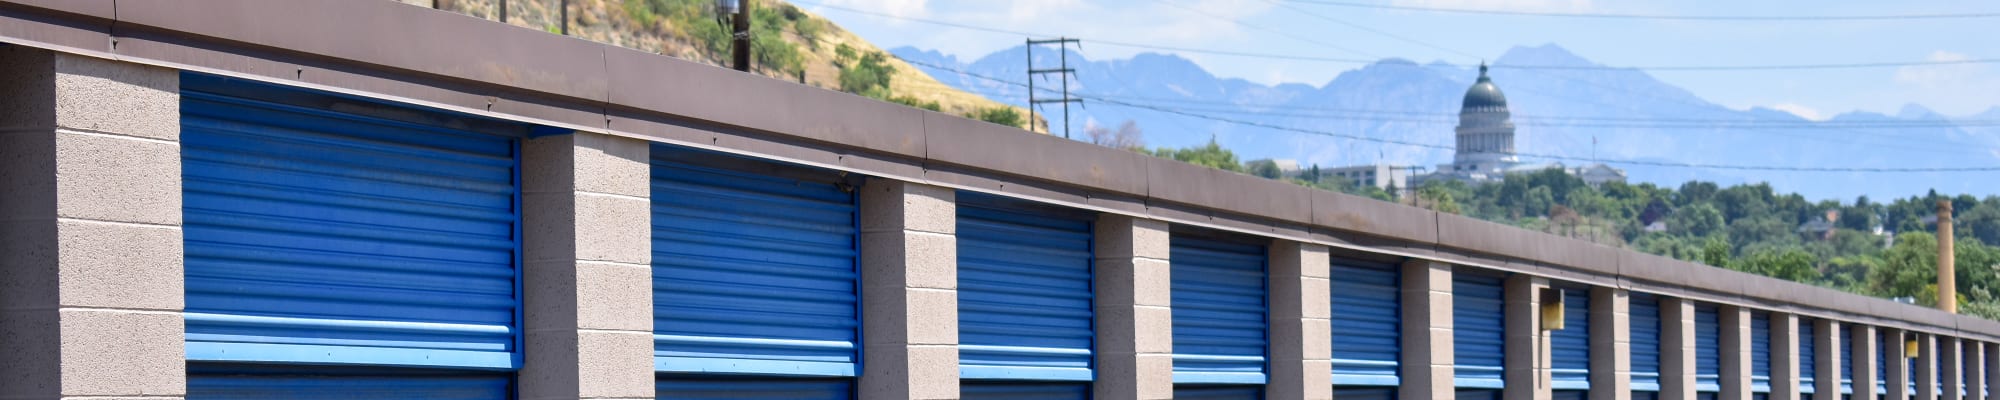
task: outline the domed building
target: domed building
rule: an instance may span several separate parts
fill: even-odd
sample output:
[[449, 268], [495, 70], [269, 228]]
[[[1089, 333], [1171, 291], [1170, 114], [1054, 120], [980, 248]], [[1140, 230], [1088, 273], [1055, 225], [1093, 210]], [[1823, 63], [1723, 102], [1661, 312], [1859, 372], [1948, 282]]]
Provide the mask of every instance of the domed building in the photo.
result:
[[1502, 91], [1495, 85], [1487, 74], [1487, 67], [1482, 64], [1479, 69], [1480, 75], [1464, 96], [1456, 130], [1456, 155], [1448, 171], [1470, 173], [1497, 174], [1520, 163], [1515, 154], [1515, 127], [1511, 121], [1506, 99]]

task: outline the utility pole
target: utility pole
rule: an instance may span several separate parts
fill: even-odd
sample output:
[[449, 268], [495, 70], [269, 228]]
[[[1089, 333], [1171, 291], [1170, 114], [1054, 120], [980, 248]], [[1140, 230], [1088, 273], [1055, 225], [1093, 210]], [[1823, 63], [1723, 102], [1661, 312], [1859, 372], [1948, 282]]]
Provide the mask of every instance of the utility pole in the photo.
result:
[[[1035, 108], [1038, 104], [1047, 103], [1062, 103], [1064, 116], [1064, 138], [1070, 138], [1069, 103], [1083, 104], [1083, 99], [1070, 96], [1068, 83], [1074, 73], [1074, 69], [1067, 66], [1067, 46], [1072, 43], [1076, 43], [1080, 47], [1080, 39], [1060, 37], [1055, 39], [1026, 39], [1026, 48], [1028, 67], [1028, 105], [1029, 113], [1028, 124], [1031, 132], [1035, 114]], [[1062, 78], [1062, 97], [1058, 99], [1037, 100], [1033, 84], [1035, 78], [1044, 74], [1060, 74]], [[1041, 44], [1058, 44], [1060, 48], [1061, 68], [1053, 69], [1037, 69], [1034, 64], [1033, 49]], [[1051, 129], [1049, 133], [1053, 134], [1055, 130]]]
[[733, 61], [735, 69], [739, 71], [750, 71], [750, 46], [751, 14], [752, 0], [737, 0], [737, 12], [734, 16], [733, 23]]
[[503, 23], [508, 23], [507, 4], [507, 0], [498, 0], [498, 13], [499, 21]]
[[568, 8], [569, 0], [561, 0], [559, 3], [560, 17], [559, 28], [560, 34], [566, 36], [569, 34], [569, 28]]
[[1938, 264], [1937, 269], [1938, 307], [1945, 312], [1957, 314], [1955, 278], [1955, 263], [1952, 215], [1953, 209], [1951, 200], [1947, 199], [1937, 200], [1937, 220]]

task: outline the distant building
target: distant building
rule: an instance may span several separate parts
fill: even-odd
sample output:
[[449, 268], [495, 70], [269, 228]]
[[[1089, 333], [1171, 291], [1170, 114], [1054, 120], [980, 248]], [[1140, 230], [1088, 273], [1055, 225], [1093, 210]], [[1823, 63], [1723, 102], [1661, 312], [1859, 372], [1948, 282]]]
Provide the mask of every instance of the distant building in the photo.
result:
[[1823, 218], [1811, 220], [1801, 224], [1797, 231], [1802, 235], [1809, 239], [1830, 240], [1833, 236], [1837, 229], [1837, 223], [1840, 214], [1838, 210], [1828, 210]]
[[1560, 163], [1534, 164], [1520, 162], [1516, 149], [1516, 127], [1511, 121], [1511, 114], [1504, 95], [1487, 74], [1487, 67], [1481, 64], [1480, 75], [1464, 96], [1456, 130], [1455, 153], [1452, 163], [1439, 165], [1434, 173], [1410, 177], [1405, 184], [1419, 185], [1432, 180], [1453, 180], [1474, 183], [1497, 181], [1512, 173], [1527, 173], [1550, 169], [1559, 169], [1584, 180], [1593, 187], [1608, 182], [1623, 182], [1626, 178], [1626, 171], [1600, 163], [1577, 167], [1567, 167]]
[[1385, 189], [1392, 187], [1399, 188], [1408, 188], [1413, 168], [1386, 164], [1375, 164], [1322, 169], [1321, 174], [1325, 176], [1337, 176], [1359, 185], [1367, 185]]

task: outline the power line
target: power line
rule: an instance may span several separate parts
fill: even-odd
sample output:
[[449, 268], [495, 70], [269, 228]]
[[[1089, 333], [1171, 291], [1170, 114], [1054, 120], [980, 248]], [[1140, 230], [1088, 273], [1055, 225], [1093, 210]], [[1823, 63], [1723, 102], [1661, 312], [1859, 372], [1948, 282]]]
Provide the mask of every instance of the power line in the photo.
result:
[[1901, 20], [1976, 19], [2000, 17], [2000, 12], [1881, 15], [1844, 15], [1822, 16], [1796, 15], [1686, 15], [1664, 14], [1588, 13], [1548, 12], [1436, 7], [1365, 3], [1331, 0], [1286, 0], [1292, 2], [1327, 6], [1466, 14], [1608, 19], [1628, 19], [1711, 21], [1790, 21], [1794, 22], [1815, 21], [1868, 21]]
[[[2000, 172], [2000, 166], [1966, 167], [1810, 167], [1693, 163], [1638, 160], [1609, 160], [1548, 154], [1526, 153], [1515, 152], [1516, 156], [1553, 160], [1685, 168], [1767, 171], [1812, 172], [1916, 173], [1929, 172]], [[1162, 107], [1131, 103], [1087, 95], [1078, 96], [1103, 103], [1168, 113], [1225, 123], [1301, 133], [1415, 147], [1445, 150], [1457, 150], [1454, 146], [1375, 137], [1293, 127], [1216, 116]], [[919, 61], [903, 59], [907, 63], [924, 67], [947, 71], [988, 81], [1021, 87], [1026, 84]]]

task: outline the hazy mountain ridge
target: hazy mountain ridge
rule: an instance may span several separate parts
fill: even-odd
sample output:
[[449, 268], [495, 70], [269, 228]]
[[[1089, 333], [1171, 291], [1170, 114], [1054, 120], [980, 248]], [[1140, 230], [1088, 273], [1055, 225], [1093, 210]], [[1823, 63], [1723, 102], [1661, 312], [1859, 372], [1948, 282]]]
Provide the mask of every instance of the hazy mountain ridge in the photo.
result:
[[[1519, 130], [1518, 150], [1525, 154], [1566, 156], [1571, 166], [1595, 158], [1643, 162], [1790, 167], [1926, 168], [2000, 165], [2000, 126], [2000, 107], [1974, 116], [1947, 117], [1913, 104], [1893, 115], [1847, 111], [1820, 123], [1770, 108], [1730, 109], [1638, 70], [1516, 69], [1505, 66], [1596, 66], [1591, 61], [1552, 44], [1513, 48], [1494, 61], [1493, 79], [1507, 95]], [[1101, 100], [1074, 109], [1072, 131], [1079, 135], [1087, 122], [1111, 126], [1127, 119], [1137, 120], [1152, 146], [1187, 146], [1213, 138], [1249, 157], [1292, 158], [1328, 166], [1383, 162], [1430, 167], [1449, 160], [1450, 150], [1374, 142], [1250, 126], [1108, 103], [1115, 101], [1297, 129], [1450, 147], [1460, 98], [1478, 73], [1471, 67], [1388, 59], [1361, 66], [1327, 66], [1348, 69], [1320, 86], [1289, 84], [1272, 86], [1214, 76], [1184, 57], [1145, 53], [1127, 59], [1093, 60], [1073, 50], [1067, 57], [1077, 72], [1071, 91]], [[1676, 185], [1693, 178], [1727, 183], [1762, 181], [1815, 198], [1899, 197], [1924, 193], [1930, 189], [1951, 193], [1981, 193], [1979, 173], [1908, 173], [1812, 172], [1672, 167], [1613, 162], [1639, 181]], [[1012, 81], [1025, 80], [1026, 56], [1020, 46], [968, 61], [935, 52], [905, 47], [889, 51], [907, 59]], [[1026, 89], [919, 66], [942, 82], [1007, 103], [1023, 104]], [[1052, 68], [1059, 64], [1054, 48], [1036, 50], [1036, 68]], [[1045, 105], [1041, 110], [1059, 124], [1060, 108]], [[1893, 129], [1862, 127], [1855, 124], [1902, 124]], [[1060, 82], [1051, 77], [1037, 86], [1053, 87]]]

